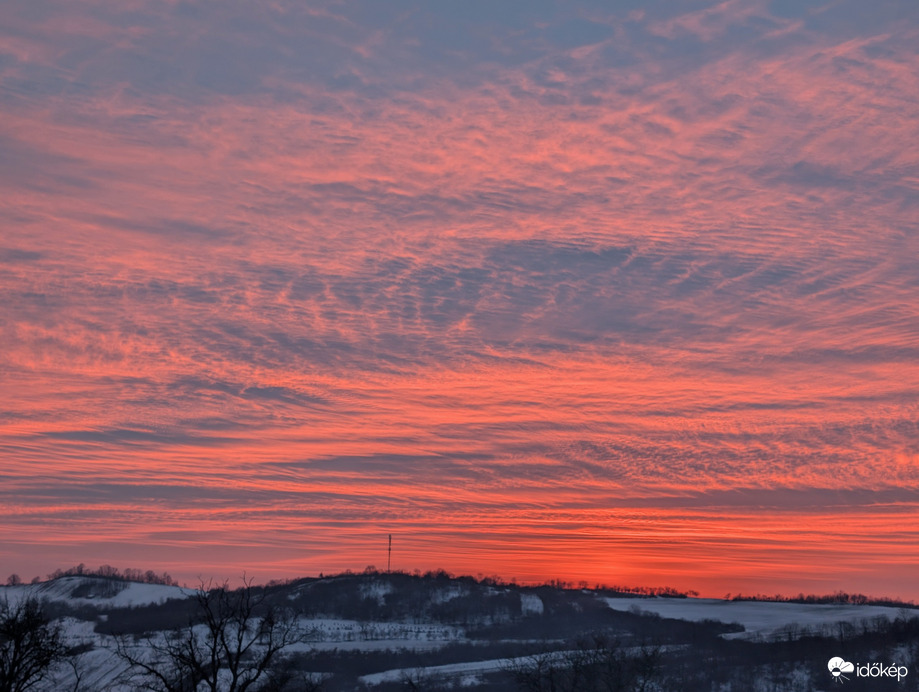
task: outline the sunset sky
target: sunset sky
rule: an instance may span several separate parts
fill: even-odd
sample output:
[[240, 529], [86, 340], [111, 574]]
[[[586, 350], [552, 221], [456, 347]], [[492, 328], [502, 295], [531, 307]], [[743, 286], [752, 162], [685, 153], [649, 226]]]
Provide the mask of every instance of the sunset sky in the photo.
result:
[[705, 595], [849, 591], [919, 600], [919, 4], [854, 0], [548, 2], [544, 0], [342, 1], [9, 0], [0, 7], [0, 580], [15, 571], [26, 579], [81, 562], [166, 571], [181, 580], [248, 575], [264, 580], [386, 565], [386, 536], [393, 534], [393, 568], [494, 575], [526, 582], [553, 579], [696, 589]]

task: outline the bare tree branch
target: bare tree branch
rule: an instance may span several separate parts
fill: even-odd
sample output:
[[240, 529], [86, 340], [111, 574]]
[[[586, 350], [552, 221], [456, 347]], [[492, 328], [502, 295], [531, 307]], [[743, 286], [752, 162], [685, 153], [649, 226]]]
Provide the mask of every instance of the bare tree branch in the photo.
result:
[[50, 621], [44, 614], [41, 602], [33, 597], [27, 597], [12, 607], [7, 600], [0, 601], [0, 692], [28, 692], [34, 689], [51, 674], [53, 666], [67, 658], [67, 651], [60, 626]]
[[126, 679], [151, 692], [196, 692], [201, 686], [210, 692], [254, 692], [276, 686], [279, 677], [272, 674], [285, 649], [307, 639], [294, 616], [267, 602], [265, 592], [254, 586], [251, 579], [243, 578], [243, 586], [232, 591], [226, 581], [216, 587], [212, 582], [201, 583], [196, 594], [196, 611], [188, 626], [166, 635], [148, 638], [141, 645], [120, 637], [117, 653], [130, 666]]

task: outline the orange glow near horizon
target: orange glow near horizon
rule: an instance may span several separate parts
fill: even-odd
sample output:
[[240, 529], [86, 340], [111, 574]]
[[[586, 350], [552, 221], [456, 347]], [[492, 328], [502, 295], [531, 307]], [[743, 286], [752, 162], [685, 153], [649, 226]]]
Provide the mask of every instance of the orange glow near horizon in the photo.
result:
[[621, 16], [584, 11], [576, 18], [589, 40], [550, 31], [565, 17], [493, 16], [481, 26], [504, 37], [443, 52], [406, 15], [380, 29], [377, 19], [283, 2], [262, 9], [133, 2], [39, 2], [33, 12], [0, 8], [0, 392], [0, 565], [27, 578], [81, 562], [168, 571], [182, 580], [247, 573], [263, 580], [385, 565], [385, 536], [394, 535], [393, 567], [517, 578], [696, 589], [705, 595], [847, 591], [919, 599], [919, 286], [914, 265], [919, 252], [919, 63], [915, 21], [859, 27], [840, 7], [794, 19], [771, 14], [766, 2], [727, 3], [700, 14], [659, 8]]

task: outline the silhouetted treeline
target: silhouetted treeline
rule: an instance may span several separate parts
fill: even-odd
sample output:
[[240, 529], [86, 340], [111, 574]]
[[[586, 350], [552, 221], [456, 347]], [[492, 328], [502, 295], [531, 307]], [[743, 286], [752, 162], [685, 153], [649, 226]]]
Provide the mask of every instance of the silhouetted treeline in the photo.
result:
[[[159, 574], [151, 570], [144, 570], [129, 568], [122, 570], [106, 564], [94, 570], [86, 567], [82, 562], [78, 565], [65, 569], [58, 569], [47, 575], [48, 581], [70, 576], [80, 576], [101, 577], [125, 581], [172, 586], [179, 586], [178, 582], [165, 572]], [[37, 579], [32, 582], [37, 583]]]
[[797, 596], [769, 595], [758, 594], [754, 595], [739, 594], [735, 595], [728, 594], [726, 600], [739, 601], [757, 601], [837, 605], [870, 605], [906, 608], [919, 608], [913, 601], [903, 601], [898, 599], [870, 597], [863, 594], [851, 594], [841, 591], [832, 594], [822, 595], [806, 595], [800, 592]]
[[633, 587], [600, 585], [594, 588], [593, 590], [608, 596], [628, 596], [651, 597], [681, 598], [696, 597], [699, 595], [697, 591], [691, 590], [683, 591], [670, 587]]
[[[531, 588], [547, 588], [559, 590], [588, 590], [608, 595], [628, 595], [652, 597], [685, 598], [699, 596], [696, 590], [681, 590], [668, 586], [627, 586], [596, 583], [592, 586], [585, 579], [577, 582], [554, 578], [541, 583], [522, 585], [514, 579], [508, 580], [496, 575], [483, 576], [457, 575], [443, 569], [425, 571], [417, 570], [410, 572], [400, 570], [388, 571], [379, 570], [374, 566], [369, 566], [360, 572], [349, 570], [333, 574], [320, 574], [320, 578], [334, 578], [364, 576], [391, 576], [395, 575], [408, 576], [418, 579], [443, 583], [449, 582], [498, 587]], [[292, 583], [297, 580], [273, 580], [267, 585], [274, 586]]]

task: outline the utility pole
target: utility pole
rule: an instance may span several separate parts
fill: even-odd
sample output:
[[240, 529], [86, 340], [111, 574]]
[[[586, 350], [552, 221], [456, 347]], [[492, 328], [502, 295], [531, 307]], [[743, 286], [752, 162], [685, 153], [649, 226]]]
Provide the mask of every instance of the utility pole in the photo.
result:
[[388, 552], [387, 573], [391, 572], [391, 562], [392, 540], [392, 536], [393, 535], [389, 534], [388, 539]]

